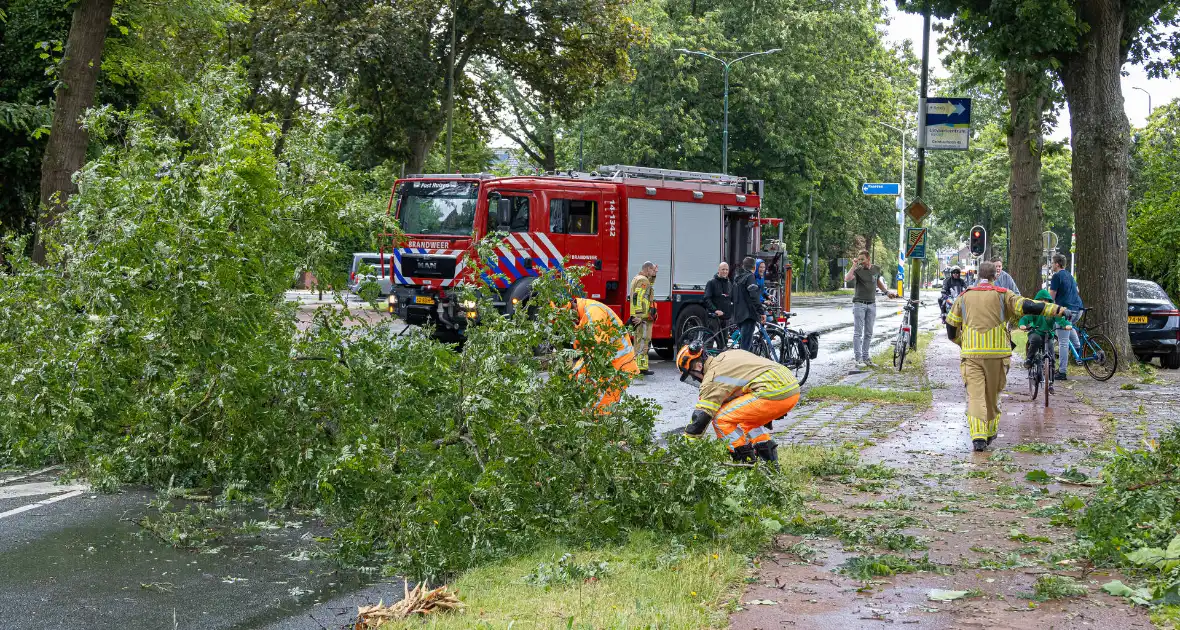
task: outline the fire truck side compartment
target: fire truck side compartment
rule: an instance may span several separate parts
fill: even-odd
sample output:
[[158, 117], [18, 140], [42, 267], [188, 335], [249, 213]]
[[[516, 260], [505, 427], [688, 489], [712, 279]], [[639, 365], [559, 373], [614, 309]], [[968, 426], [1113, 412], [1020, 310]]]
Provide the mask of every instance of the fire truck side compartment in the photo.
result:
[[722, 224], [721, 209], [720, 205], [680, 202], [675, 202], [673, 228], [674, 234], [671, 279], [674, 290], [703, 290], [705, 285], [716, 272], [722, 254]]
[[654, 300], [667, 300], [671, 298], [672, 275], [672, 201], [630, 198], [628, 203], [627, 258], [627, 272], [625, 280], [629, 285], [630, 279], [637, 275], [645, 261], [653, 262], [661, 268], [654, 283]]

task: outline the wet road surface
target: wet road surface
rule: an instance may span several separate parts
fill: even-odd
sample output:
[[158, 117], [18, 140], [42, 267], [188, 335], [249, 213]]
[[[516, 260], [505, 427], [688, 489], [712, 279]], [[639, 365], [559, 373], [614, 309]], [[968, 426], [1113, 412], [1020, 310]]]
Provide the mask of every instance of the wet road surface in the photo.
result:
[[[818, 357], [811, 362], [811, 371], [803, 389], [804, 400], [808, 388], [818, 385], [831, 384], [841, 379], [854, 369], [852, 342], [854, 334], [851, 295], [826, 298], [810, 298], [807, 303], [815, 305], [794, 308], [795, 315], [788, 326], [792, 329], [820, 333], [820, 348]], [[633, 395], [654, 400], [662, 409], [656, 429], [660, 435], [681, 429], [688, 421], [699, 391], [697, 387], [679, 381], [680, 374], [672, 361], [661, 361], [652, 353], [651, 368], [655, 375], [637, 380], [628, 391]], [[895, 338], [902, 313], [903, 300], [879, 299], [871, 352], [876, 352]], [[930, 330], [940, 324], [936, 293], [922, 293], [922, 300], [930, 304], [919, 309], [919, 329]]]

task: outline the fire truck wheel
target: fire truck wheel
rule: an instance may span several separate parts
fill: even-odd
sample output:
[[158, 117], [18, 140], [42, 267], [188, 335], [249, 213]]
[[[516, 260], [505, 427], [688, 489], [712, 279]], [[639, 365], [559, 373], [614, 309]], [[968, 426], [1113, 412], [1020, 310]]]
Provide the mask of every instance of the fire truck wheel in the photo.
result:
[[707, 325], [707, 315], [704, 307], [698, 304], [693, 304], [683, 308], [677, 317], [675, 325], [673, 329], [672, 348], [674, 354], [676, 348], [676, 344], [686, 330], [695, 327]]

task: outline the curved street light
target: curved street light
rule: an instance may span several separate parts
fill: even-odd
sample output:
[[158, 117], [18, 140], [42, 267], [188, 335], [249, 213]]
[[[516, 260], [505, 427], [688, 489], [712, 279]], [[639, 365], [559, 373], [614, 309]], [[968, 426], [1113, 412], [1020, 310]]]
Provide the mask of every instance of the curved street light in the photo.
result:
[[709, 53], [701, 51], [696, 51], [680, 48], [675, 50], [683, 54], [694, 55], [708, 58], [721, 63], [723, 67], [724, 84], [723, 103], [724, 118], [723, 127], [723, 138], [722, 171], [727, 176], [728, 157], [728, 78], [730, 66], [750, 57], [770, 54], [781, 51], [780, 47], [760, 52], [748, 53], [729, 61]]

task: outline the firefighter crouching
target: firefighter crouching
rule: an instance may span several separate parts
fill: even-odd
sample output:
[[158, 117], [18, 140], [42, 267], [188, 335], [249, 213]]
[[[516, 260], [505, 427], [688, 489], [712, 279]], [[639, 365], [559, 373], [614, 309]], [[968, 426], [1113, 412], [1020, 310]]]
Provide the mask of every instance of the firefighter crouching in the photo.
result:
[[771, 463], [777, 462], [777, 446], [770, 434], [770, 423], [786, 415], [800, 400], [800, 388], [792, 373], [782, 365], [749, 352], [736, 349], [726, 351], [714, 356], [705, 355], [702, 343], [696, 340], [680, 349], [675, 361], [682, 374], [682, 382], [691, 376], [700, 382], [700, 396], [684, 434], [689, 437], [700, 437], [711, 422], [719, 439], [726, 440], [732, 457], [737, 462], [752, 462], [757, 457]]
[[946, 329], [949, 338], [961, 348], [961, 374], [967, 389], [967, 418], [974, 450], [983, 452], [997, 435], [1000, 416], [999, 395], [1005, 384], [1013, 347], [1008, 329], [1008, 323], [1025, 315], [1041, 315], [1055, 317], [1069, 314], [1068, 310], [1053, 304], [1027, 299], [991, 284], [997, 274], [994, 263], [986, 261], [979, 265], [979, 284], [965, 291], [954, 301], [946, 318]]
[[651, 261], [645, 261], [640, 271], [632, 280], [629, 287], [631, 323], [634, 332], [635, 352], [639, 373], [648, 376], [655, 374], [649, 368], [649, 352], [656, 311], [653, 297], [654, 293], [653, 284], [659, 267]]
[[[577, 317], [576, 327], [580, 329], [589, 325], [593, 326], [595, 337], [600, 343], [609, 344], [616, 350], [611, 362], [616, 371], [632, 375], [639, 374], [634, 348], [619, 317], [606, 304], [590, 299], [576, 298], [569, 302]], [[605, 413], [607, 407], [620, 400], [624, 388], [613, 388], [603, 393], [595, 408], [599, 414]], [[576, 375], [584, 374], [586, 370], [583, 357], [575, 361], [573, 368]], [[579, 348], [576, 342], [573, 347]]]

